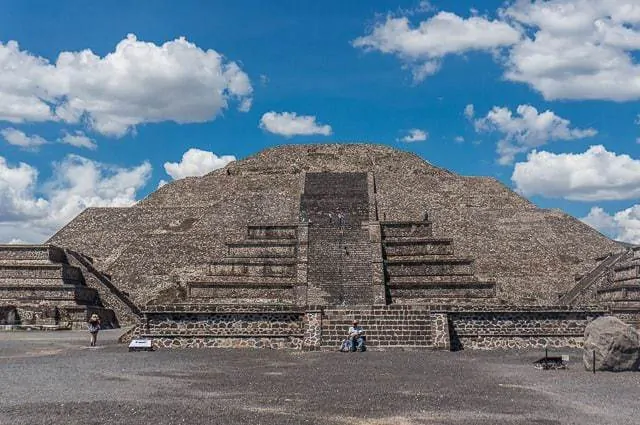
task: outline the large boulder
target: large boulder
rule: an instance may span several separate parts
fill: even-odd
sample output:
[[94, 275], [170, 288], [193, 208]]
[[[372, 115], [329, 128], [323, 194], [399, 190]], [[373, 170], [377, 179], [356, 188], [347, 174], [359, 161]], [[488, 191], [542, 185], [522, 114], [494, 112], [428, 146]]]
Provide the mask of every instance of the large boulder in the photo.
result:
[[614, 317], [606, 316], [597, 319], [588, 324], [585, 330], [583, 362], [586, 369], [591, 370], [593, 366], [593, 354], [595, 350], [595, 364], [596, 370], [605, 371], [636, 371], [640, 369], [640, 334], [633, 326], [629, 325]]

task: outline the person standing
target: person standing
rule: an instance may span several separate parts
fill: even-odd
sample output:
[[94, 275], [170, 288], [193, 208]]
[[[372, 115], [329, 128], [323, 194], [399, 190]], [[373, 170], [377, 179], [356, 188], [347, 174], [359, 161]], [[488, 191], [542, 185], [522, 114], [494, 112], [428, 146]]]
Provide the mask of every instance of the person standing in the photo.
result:
[[90, 318], [88, 322], [88, 329], [90, 333], [91, 337], [90, 342], [90, 346], [96, 346], [97, 336], [100, 329], [100, 317], [95, 313], [93, 313]]

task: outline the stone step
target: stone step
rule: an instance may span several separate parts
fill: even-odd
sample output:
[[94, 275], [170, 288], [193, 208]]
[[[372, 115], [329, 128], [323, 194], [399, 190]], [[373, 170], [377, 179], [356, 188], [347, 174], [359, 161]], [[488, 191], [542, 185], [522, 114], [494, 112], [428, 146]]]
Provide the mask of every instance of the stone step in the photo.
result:
[[0, 286], [7, 286], [22, 287], [29, 286], [46, 288], [49, 287], [58, 287], [62, 285], [77, 286], [85, 287], [85, 280], [62, 279], [58, 277], [50, 278], [33, 278], [29, 277], [25, 278], [21, 277], [0, 277]]
[[410, 261], [414, 262], [425, 261], [434, 263], [441, 262], [447, 262], [448, 259], [457, 258], [451, 253], [444, 254], [424, 254], [412, 255], [408, 254], [404, 255], [386, 255], [385, 262], [397, 262]]
[[481, 289], [466, 288], [462, 289], [432, 288], [428, 289], [391, 290], [390, 297], [392, 302], [400, 304], [405, 303], [411, 303], [426, 304], [433, 303], [435, 299], [448, 299], [450, 304], [452, 299], [490, 299], [495, 297], [495, 291], [492, 289], [479, 288]]
[[395, 258], [386, 260], [386, 271], [389, 276], [416, 276], [447, 275], [474, 275], [473, 267], [474, 259], [450, 257], [452, 258], [432, 259], [405, 259]]
[[292, 225], [251, 225], [247, 226], [247, 238], [250, 239], [266, 240], [279, 239], [297, 239], [297, 231], [298, 225], [290, 224]]
[[[417, 317], [410, 320], [379, 320], [363, 318], [360, 322], [368, 334], [371, 332], [381, 332], [385, 333], [390, 332], [394, 332], [398, 329], [401, 329], [409, 331], [418, 331], [428, 329], [431, 322], [429, 317]], [[323, 321], [322, 324], [323, 331], [332, 332], [340, 334], [344, 334], [351, 325], [351, 321]]]
[[222, 264], [218, 265], [212, 265], [208, 275], [212, 277], [216, 276], [218, 280], [224, 276], [246, 277], [250, 276], [257, 277], [296, 277], [297, 269], [296, 265], [280, 265], [276, 264], [266, 265], [248, 265], [226, 264]]
[[620, 301], [629, 302], [640, 301], [640, 284], [633, 284], [617, 283], [609, 287], [600, 289], [597, 292], [598, 299], [602, 301]]
[[619, 271], [636, 268], [640, 267], [640, 259], [633, 258], [627, 261], [617, 263], [614, 267], [614, 271]]
[[[430, 328], [423, 328], [422, 330], [402, 331], [395, 331], [391, 330], [386, 332], [381, 332], [365, 331], [366, 335], [366, 342], [368, 346], [401, 345], [431, 345], [432, 341]], [[347, 329], [343, 329], [341, 333], [327, 333], [323, 328], [322, 333], [322, 346], [334, 346], [338, 347], [347, 336]]]
[[214, 265], [286, 265], [297, 264], [297, 259], [293, 258], [283, 258], [261, 257], [254, 258], [248, 257], [230, 257], [224, 257], [209, 264]]
[[52, 262], [66, 263], [67, 259], [63, 249], [52, 245], [28, 245], [0, 244], [0, 261], [16, 261], [20, 260], [25, 261], [41, 262], [46, 264]]
[[[632, 280], [640, 279], [640, 265], [636, 264], [626, 264], [624, 265], [616, 266], [615, 268], [614, 281], [618, 282]], [[635, 259], [634, 262], [638, 262]]]
[[190, 303], [194, 304], [213, 305], [227, 305], [229, 304], [247, 306], [245, 307], [265, 305], [270, 305], [277, 301], [280, 305], [294, 306], [294, 300], [292, 296], [285, 298], [257, 298], [252, 296], [248, 298], [232, 297], [223, 298], [225, 297], [217, 297], [213, 298], [209, 297], [193, 297], [188, 299]]
[[6, 264], [0, 264], [0, 278], [40, 278], [44, 279], [59, 278], [65, 280], [81, 280], [83, 279], [81, 271], [79, 268], [63, 264], [14, 264], [10, 265]]
[[0, 299], [21, 301], [28, 300], [40, 300], [44, 301], [51, 300], [69, 300], [84, 304], [90, 303], [91, 304], [95, 303], [98, 298], [98, 292], [94, 289], [83, 286], [64, 285], [52, 286], [26, 286], [6, 285], [0, 284]]
[[356, 314], [385, 315], [400, 315], [412, 313], [430, 313], [430, 308], [426, 306], [416, 305], [367, 305], [365, 306], [357, 306], [346, 308], [325, 308], [323, 311], [325, 316], [343, 316]]
[[426, 286], [449, 285], [458, 285], [491, 284], [495, 285], [495, 281], [488, 279], [480, 279], [474, 275], [419, 275], [415, 276], [409, 275], [403, 275], [399, 276], [389, 276], [387, 283], [387, 285], [396, 286], [403, 286], [407, 287], [414, 286]]
[[272, 280], [268, 281], [254, 280], [248, 280], [246, 279], [242, 281], [214, 280], [206, 281], [190, 281], [186, 283], [189, 288], [274, 288], [291, 288], [295, 286], [296, 282], [295, 280]]
[[431, 316], [427, 314], [423, 315], [407, 316], [403, 318], [391, 318], [369, 317], [362, 315], [353, 315], [352, 317], [336, 318], [331, 319], [325, 318], [322, 319], [322, 328], [330, 330], [334, 329], [341, 332], [347, 330], [351, 324], [352, 318], [357, 318], [366, 331], [373, 330], [381, 330], [388, 329], [392, 325], [402, 325], [411, 330], [420, 330], [431, 323]]
[[236, 258], [225, 258], [210, 264], [208, 275], [214, 276], [269, 276], [294, 277], [297, 273], [297, 260], [285, 258], [258, 258], [254, 259], [250, 258], [234, 257]]
[[294, 294], [291, 287], [243, 287], [235, 286], [231, 287], [227, 286], [209, 286], [205, 287], [201, 286], [190, 286], [188, 290], [188, 296], [191, 298], [207, 298], [211, 299], [220, 298], [225, 298], [262, 299], [267, 300], [271, 303], [278, 303], [282, 300], [288, 300], [292, 299]]
[[53, 265], [60, 264], [48, 260], [40, 259], [16, 259], [6, 260], [0, 259], [0, 266], [10, 266], [33, 265]]
[[421, 238], [394, 238], [390, 240], [388, 238], [383, 241], [383, 246], [384, 252], [387, 257], [402, 256], [414, 256], [437, 255], [454, 255], [453, 243], [451, 239]]
[[297, 240], [285, 239], [279, 239], [275, 240], [271, 239], [255, 239], [229, 243], [227, 244], [229, 256], [236, 257], [262, 257], [266, 258], [283, 257], [296, 257], [297, 253]]
[[414, 282], [408, 283], [388, 282], [387, 287], [394, 293], [407, 293], [411, 291], [424, 291], [425, 294], [430, 293], [437, 294], [451, 291], [456, 294], [459, 291], [472, 291], [486, 293], [493, 293], [495, 288], [495, 283], [493, 282], [480, 281], [460, 282], [422, 282], [418, 283]]
[[196, 277], [187, 282], [190, 284], [199, 284], [216, 283], [232, 285], [236, 284], [241, 285], [245, 284], [250, 285], [254, 284], [259, 286], [264, 285], [266, 286], [271, 285], [296, 285], [297, 281], [296, 277], [264, 276], [245, 276], [241, 275], [237, 276], [229, 275], [209, 275], [205, 276]]
[[381, 229], [381, 234], [383, 241], [387, 238], [418, 237], [426, 238], [432, 236], [432, 223], [429, 221], [380, 221]]

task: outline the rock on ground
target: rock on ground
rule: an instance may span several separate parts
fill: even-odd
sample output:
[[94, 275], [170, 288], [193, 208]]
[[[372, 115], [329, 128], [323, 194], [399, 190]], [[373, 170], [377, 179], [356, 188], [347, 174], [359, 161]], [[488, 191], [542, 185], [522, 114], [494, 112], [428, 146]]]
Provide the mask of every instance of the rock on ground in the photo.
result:
[[583, 358], [583, 362], [586, 369], [591, 370], [593, 366], [593, 353], [595, 350], [595, 362], [596, 370], [605, 371], [636, 371], [640, 369], [640, 333], [633, 327], [612, 316], [604, 316], [593, 321], [585, 328], [585, 336]]

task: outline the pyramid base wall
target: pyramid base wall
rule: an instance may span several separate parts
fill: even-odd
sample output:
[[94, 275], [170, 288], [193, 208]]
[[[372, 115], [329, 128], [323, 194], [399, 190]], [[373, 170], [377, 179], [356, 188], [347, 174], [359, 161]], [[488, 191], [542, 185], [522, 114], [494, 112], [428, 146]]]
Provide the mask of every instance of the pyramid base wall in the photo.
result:
[[542, 307], [503, 306], [499, 308], [434, 305], [411, 306], [405, 305], [373, 306], [353, 306], [343, 309], [320, 306], [310, 306], [305, 309], [296, 309], [289, 306], [256, 306], [185, 304], [181, 305], [153, 306], [153, 310], [144, 312], [144, 317], [131, 335], [131, 339], [143, 338], [151, 339], [156, 348], [262, 348], [312, 351], [338, 349], [341, 334], [345, 337], [352, 320], [358, 318], [368, 334], [367, 344], [372, 349], [434, 349], [445, 350], [478, 349], [573, 348], [582, 346], [585, 326], [591, 321], [610, 312], [601, 308], [573, 308], [564, 306]]

